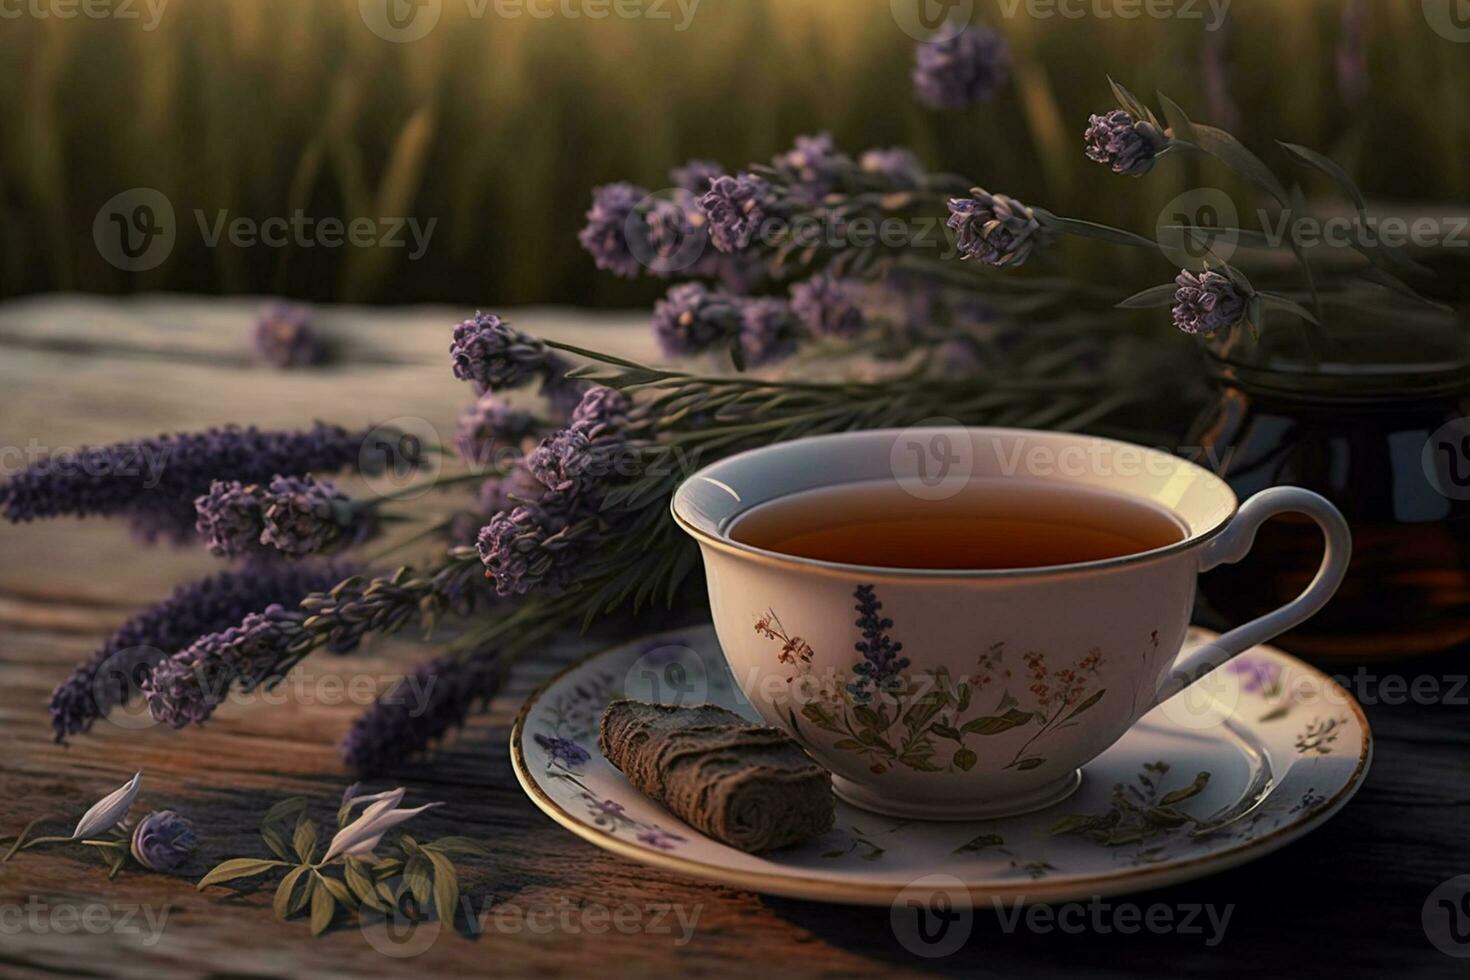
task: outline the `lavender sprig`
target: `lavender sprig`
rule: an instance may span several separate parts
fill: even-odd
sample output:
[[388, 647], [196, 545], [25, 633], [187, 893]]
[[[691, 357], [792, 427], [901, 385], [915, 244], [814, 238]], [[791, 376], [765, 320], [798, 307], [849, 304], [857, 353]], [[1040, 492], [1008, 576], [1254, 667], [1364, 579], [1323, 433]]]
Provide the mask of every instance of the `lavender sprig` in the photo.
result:
[[1008, 45], [1000, 34], [988, 27], [971, 26], [947, 39], [935, 42], [920, 42], [916, 47], [912, 78], [916, 96], [921, 103], [933, 109], [956, 110], [990, 99], [1007, 80], [1010, 72], [1010, 57]]

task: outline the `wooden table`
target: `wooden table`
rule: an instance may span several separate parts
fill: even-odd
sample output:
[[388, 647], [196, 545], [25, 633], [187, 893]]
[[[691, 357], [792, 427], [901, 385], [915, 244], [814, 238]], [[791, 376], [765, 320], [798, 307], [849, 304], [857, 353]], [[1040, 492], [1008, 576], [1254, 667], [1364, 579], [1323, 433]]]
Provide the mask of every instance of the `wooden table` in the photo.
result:
[[[994, 912], [979, 909], [967, 948], [942, 960], [914, 956], [893, 938], [888, 911], [813, 904], [703, 885], [615, 858], [565, 832], [534, 808], [515, 783], [506, 746], [509, 724], [524, 694], [587, 647], [585, 640], [559, 644], [520, 669], [507, 693], [428, 763], [415, 763], [371, 787], [407, 785], [412, 798], [448, 801], [416, 823], [416, 834], [469, 833], [491, 844], [496, 857], [465, 864], [466, 891], [488, 914], [477, 938], [445, 934], [415, 958], [386, 958], [349, 925], [312, 940], [304, 922], [281, 923], [270, 913], [270, 890], [197, 892], [191, 882], [221, 857], [258, 853], [255, 825], [269, 804], [294, 793], [320, 797], [327, 808], [349, 782], [335, 745], [362, 707], [355, 704], [228, 705], [203, 729], [180, 732], [105, 724], [64, 748], [51, 741], [45, 705], [51, 688], [131, 611], [213, 566], [200, 550], [140, 550], [117, 523], [61, 521], [0, 529], [0, 834], [48, 811], [75, 815], [138, 768], [146, 772], [139, 808], [175, 808], [192, 817], [206, 839], [186, 878], [128, 872], [109, 884], [99, 863], [66, 850], [25, 852], [0, 869], [0, 976], [397, 975], [649, 975], [676, 971], [715, 976], [972, 974], [986, 976], [1295, 976], [1464, 975], [1470, 964], [1434, 949], [1421, 926], [1421, 909], [1436, 884], [1470, 870], [1470, 715], [1463, 657], [1374, 668], [1353, 690], [1394, 702], [1388, 678], [1437, 678], [1445, 704], [1368, 703], [1378, 752], [1366, 785], [1349, 807], [1318, 832], [1257, 864], [1172, 889], [1110, 901], [1137, 904], [1234, 903], [1224, 940], [1210, 948], [1201, 935], [1004, 932]], [[447, 371], [448, 330], [465, 311], [333, 309], [321, 321], [345, 352], [344, 366], [313, 373], [280, 373], [253, 364], [247, 331], [255, 302], [152, 298], [125, 301], [52, 298], [0, 305], [0, 449], [9, 468], [23, 451], [111, 441], [155, 431], [236, 422], [288, 427], [316, 417], [347, 424], [411, 414], [447, 426], [467, 394]], [[526, 310], [514, 318], [527, 329], [640, 357], [652, 356], [641, 317], [593, 317], [568, 311]], [[669, 906], [696, 922], [686, 942], [680, 929], [534, 932], [526, 925], [576, 907], [624, 910], [627, 923], [648, 922]], [[327, 667], [376, 677], [379, 688], [425, 654], [396, 639]], [[667, 624], [656, 614], [642, 623], [651, 631]]]

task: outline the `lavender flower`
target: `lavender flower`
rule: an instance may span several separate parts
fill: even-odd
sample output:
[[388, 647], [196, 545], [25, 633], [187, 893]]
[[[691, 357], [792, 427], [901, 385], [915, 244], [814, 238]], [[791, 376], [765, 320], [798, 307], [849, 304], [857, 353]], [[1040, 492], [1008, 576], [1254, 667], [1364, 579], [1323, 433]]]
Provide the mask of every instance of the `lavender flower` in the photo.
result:
[[456, 445], [462, 458], [468, 462], [480, 466], [492, 465], [498, 456], [504, 453], [519, 450], [527, 440], [537, 436], [541, 430], [541, 425], [534, 416], [525, 411], [512, 407], [497, 395], [488, 393], [482, 396], [459, 416], [456, 428]]
[[920, 185], [926, 175], [925, 168], [917, 156], [907, 149], [899, 147], [885, 149], [871, 149], [863, 153], [858, 164], [864, 173], [883, 178], [895, 186], [905, 189], [911, 189]]
[[170, 597], [125, 622], [51, 694], [50, 713], [56, 741], [90, 730], [95, 721], [129, 700], [156, 662], [183, 649], [199, 637], [221, 631], [240, 622], [246, 615], [278, 603], [292, 608], [310, 593], [328, 590], [352, 573], [351, 567], [303, 564], [276, 564], [220, 573], [177, 588]]
[[1235, 283], [1224, 275], [1208, 270], [1197, 274], [1182, 269], [1176, 279], [1177, 288], [1172, 313], [1174, 325], [1182, 331], [1192, 334], [1212, 334], [1219, 330], [1231, 327], [1243, 320], [1247, 310], [1247, 300]]
[[543, 342], [514, 328], [495, 315], [478, 312], [473, 318], [462, 322], [455, 329], [450, 349], [455, 377], [472, 383], [479, 394], [493, 390], [511, 389], [523, 386], [539, 375], [545, 375], [552, 363], [552, 354]]
[[[236, 480], [245, 484], [266, 482], [279, 473], [335, 472], [370, 460], [363, 448], [382, 438], [383, 429], [353, 432], [339, 427], [320, 424], [307, 431], [268, 431], [235, 427], [169, 435], [55, 456], [30, 466], [0, 486], [0, 499], [5, 517], [14, 523], [65, 515], [139, 515], [153, 528], [194, 526], [196, 498], [208, 492], [214, 480]], [[413, 466], [421, 460], [416, 456], [405, 461]]]
[[822, 133], [814, 136], [798, 136], [792, 149], [772, 159], [774, 168], [790, 177], [793, 192], [805, 202], [815, 202], [830, 194], [844, 171], [852, 167], [852, 161], [837, 149], [830, 134]]
[[364, 777], [372, 777], [395, 767], [463, 724], [475, 704], [487, 705], [499, 689], [504, 672], [495, 650], [480, 650], [463, 660], [449, 655], [429, 660], [396, 685], [354, 723], [340, 745], [344, 764]]
[[694, 355], [731, 340], [739, 333], [741, 322], [740, 308], [732, 296], [719, 292], [712, 292], [701, 283], [691, 282], [674, 286], [668, 292], [666, 298], [656, 303], [652, 322], [653, 330], [661, 348], [666, 355], [673, 357]]
[[1168, 144], [1168, 139], [1153, 123], [1137, 119], [1126, 110], [1116, 109], [1104, 115], [1091, 114], [1084, 136], [1086, 156], [1091, 160], [1107, 165], [1114, 173], [1132, 176], [1142, 176], [1153, 168], [1157, 154]]
[[321, 363], [325, 357], [325, 346], [310, 325], [310, 309], [298, 305], [278, 303], [270, 305], [262, 310], [255, 321], [253, 336], [256, 351], [263, 360], [277, 368], [286, 369], [311, 366]]
[[772, 189], [764, 180], [746, 172], [734, 177], [722, 176], [712, 181], [709, 189], [698, 201], [709, 223], [709, 234], [717, 249], [726, 253], [736, 253], [748, 247], [765, 218], [773, 199]]
[[723, 167], [716, 162], [698, 159], [694, 159], [687, 162], [683, 167], [675, 168], [670, 175], [674, 185], [697, 196], [708, 192], [713, 181], [725, 174]]
[[861, 332], [865, 326], [865, 317], [858, 303], [860, 292], [859, 285], [824, 272], [792, 287], [791, 309], [798, 319], [814, 334], [833, 337], [850, 338]]
[[853, 666], [853, 672], [859, 676], [847, 686], [849, 690], [860, 702], [871, 698], [870, 688], [879, 691], [893, 691], [901, 688], [901, 674], [910, 664], [909, 658], [897, 656], [902, 650], [902, 644], [893, 640], [887, 633], [894, 625], [893, 620], [881, 616], [882, 603], [876, 598], [874, 585], [859, 585], [853, 593], [857, 601], [855, 608], [859, 615], [856, 624], [862, 631], [863, 639], [855, 644], [855, 649], [863, 658]]
[[555, 736], [536, 734], [534, 738], [537, 744], [547, 752], [553, 761], [559, 762], [568, 767], [573, 767], [586, 763], [590, 758], [589, 752], [571, 739]]
[[626, 424], [633, 407], [632, 401], [618, 389], [602, 386], [594, 386], [585, 393], [572, 416], [572, 422], [577, 423], [586, 422], [621, 426]]
[[986, 27], [969, 27], [948, 39], [931, 43], [921, 41], [916, 48], [916, 61], [912, 76], [916, 96], [922, 104], [934, 109], [961, 109], [982, 100], [989, 100], [1009, 76], [1010, 58], [1007, 43], [996, 31]]
[[616, 473], [623, 465], [628, 445], [618, 425], [592, 417], [580, 420], [546, 438], [526, 459], [526, 469], [551, 492], [569, 497], [584, 495], [599, 496], [598, 489], [602, 481]]
[[499, 595], [508, 596], [539, 592], [554, 595], [565, 591], [581, 577], [583, 562], [601, 538], [598, 518], [585, 499], [565, 497], [559, 494], [546, 494], [540, 501], [521, 505], [495, 515], [481, 531], [477, 544], [481, 560]]
[[956, 245], [963, 259], [977, 258], [984, 263], [998, 267], [1019, 266], [1027, 260], [1040, 238], [1041, 227], [1030, 208], [1012, 198], [1000, 194], [993, 195], [979, 188], [973, 188], [971, 198], [951, 199], [948, 205], [951, 215], [946, 225], [957, 234]]
[[264, 529], [263, 510], [266, 490], [258, 484], [245, 485], [237, 481], [217, 481], [212, 482], [208, 493], [196, 498], [196, 530], [208, 550], [219, 557], [232, 558], [269, 554], [271, 549], [262, 543], [261, 538]]
[[747, 363], [753, 367], [770, 364], [794, 354], [797, 348], [798, 323], [789, 304], [776, 298], [761, 298], [747, 301], [743, 306], [740, 344]]
[[638, 277], [642, 267], [627, 238], [630, 220], [640, 202], [648, 196], [648, 191], [631, 183], [619, 182], [595, 188], [593, 192], [593, 203], [586, 215], [588, 222], [579, 234], [578, 238], [584, 249], [593, 257], [596, 267], [622, 277], [632, 279]]
[[289, 612], [280, 605], [269, 606], [263, 612], [247, 614], [239, 625], [199, 638], [187, 648], [159, 662], [141, 686], [153, 719], [176, 729], [207, 721], [235, 683], [247, 691], [281, 675], [291, 643], [301, 634], [302, 614]]
[[293, 558], [326, 553], [342, 545], [359, 543], [371, 536], [375, 529], [372, 510], [364, 508], [354, 508], [350, 499], [329, 481], [319, 481], [309, 475], [300, 477], [278, 476], [269, 483], [263, 511], [262, 542]]
[[142, 819], [134, 830], [131, 838], [130, 851], [135, 860], [145, 868], [158, 872], [176, 871], [190, 856], [198, 844], [191, 822], [170, 810], [151, 812]]

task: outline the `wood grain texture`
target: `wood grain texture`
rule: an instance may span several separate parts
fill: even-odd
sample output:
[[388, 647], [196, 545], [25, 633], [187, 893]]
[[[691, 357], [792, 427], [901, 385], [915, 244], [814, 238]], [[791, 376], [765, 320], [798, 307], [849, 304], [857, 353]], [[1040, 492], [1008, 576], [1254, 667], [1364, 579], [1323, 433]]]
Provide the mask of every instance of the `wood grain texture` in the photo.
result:
[[[65, 521], [0, 529], [0, 834], [49, 811], [70, 817], [139, 768], [146, 772], [139, 808], [174, 808], [196, 820], [204, 848], [181, 878], [128, 872], [109, 885], [99, 864], [66, 851], [24, 853], [0, 868], [0, 976], [548, 976], [688, 974], [701, 976], [924, 975], [1133, 977], [1463, 975], [1465, 961], [1448, 958], [1426, 941], [1420, 911], [1435, 885], [1470, 870], [1470, 698], [1464, 654], [1383, 669], [1398, 677], [1434, 677], [1455, 704], [1367, 704], [1378, 753], [1361, 795], [1319, 832], [1254, 865], [1163, 891], [1107, 901], [1111, 905], [1234, 904], [1223, 942], [1209, 947], [1203, 935], [1101, 933], [1084, 914], [1081, 932], [1004, 931], [1005, 917], [981, 908], [965, 950], [940, 960], [913, 956], [894, 937], [887, 911], [805, 903], [710, 887], [614, 858], [565, 832], [537, 811], [516, 786], [505, 747], [510, 721], [526, 692], [590, 645], [585, 639], [556, 643], [519, 668], [507, 693], [439, 753], [371, 786], [407, 785], [412, 799], [446, 800], [417, 823], [420, 836], [463, 833], [489, 842], [497, 856], [464, 862], [466, 894], [485, 925], [478, 937], [444, 933], [419, 956], [385, 957], [352, 925], [312, 941], [303, 922], [280, 923], [270, 913], [271, 888], [195, 890], [191, 883], [219, 858], [261, 852], [254, 826], [268, 805], [289, 794], [320, 796], [324, 818], [351, 779], [339, 763], [335, 745], [361, 709], [331, 679], [348, 677], [379, 690], [427, 653], [409, 638], [383, 642], [349, 658], [312, 658], [303, 665], [313, 696], [276, 704], [230, 704], [202, 730], [175, 733], [120, 718], [62, 748], [51, 741], [45, 706], [51, 688], [132, 610], [213, 566], [197, 551], [140, 550], [115, 523]], [[131, 301], [53, 298], [0, 305], [0, 449], [9, 468], [28, 445], [46, 449], [231, 421], [287, 426], [316, 417], [347, 424], [413, 414], [447, 427], [467, 394], [447, 371], [448, 329], [466, 310], [330, 310], [322, 318], [348, 360], [322, 373], [285, 374], [258, 367], [249, 356], [250, 303], [150, 297]], [[631, 320], [528, 310], [515, 319], [530, 330], [650, 357], [647, 332]], [[575, 908], [623, 909], [621, 921], [568, 913]], [[1371, 670], [1355, 691], [1378, 696], [1383, 673]], [[669, 626], [668, 614], [647, 616], [633, 628], [650, 631]], [[84, 931], [76, 920], [84, 914], [111, 927]], [[672, 907], [694, 924], [687, 938]]]

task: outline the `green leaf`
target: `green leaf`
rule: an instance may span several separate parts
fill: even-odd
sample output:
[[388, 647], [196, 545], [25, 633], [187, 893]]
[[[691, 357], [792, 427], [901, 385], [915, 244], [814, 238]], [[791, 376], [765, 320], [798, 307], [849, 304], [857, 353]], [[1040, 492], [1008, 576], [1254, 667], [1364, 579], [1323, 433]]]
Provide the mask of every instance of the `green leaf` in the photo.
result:
[[344, 863], [344, 876], [346, 883], [359, 902], [381, 911], [390, 911], [382, 901], [369, 874], [364, 871], [361, 862], [356, 858], [348, 857]]
[[461, 836], [448, 836], [436, 840], [424, 846], [423, 850], [438, 852], [444, 854], [466, 854], [484, 857], [493, 857], [495, 852], [487, 845], [472, 838]]
[[736, 337], [730, 342], [729, 349], [732, 364], [737, 372], [743, 373], [746, 369], [746, 360], [742, 342], [740, 338]]
[[1189, 785], [1168, 793], [1159, 800], [1159, 805], [1168, 806], [1178, 803], [1193, 797], [1203, 791], [1212, 777], [1209, 772], [1201, 771], [1196, 776], [1193, 782]]
[[283, 860], [289, 859], [290, 855], [283, 837], [276, 828], [268, 825], [263, 825], [260, 829], [261, 836], [270, 850]]
[[432, 866], [426, 856], [416, 855], [408, 861], [404, 874], [405, 882], [421, 909], [427, 909], [433, 896]]
[[1165, 118], [1174, 138], [1190, 142], [1194, 142], [1194, 125], [1182, 108], [1162, 92], [1157, 92], [1157, 96], [1164, 111]]
[[1346, 171], [1329, 157], [1305, 146], [1281, 141], [1277, 141], [1284, 151], [1294, 159], [1316, 169], [1330, 177], [1353, 202], [1360, 214], [1366, 213], [1366, 201], [1364, 195]]
[[1108, 76], [1107, 80], [1114, 96], [1120, 106], [1131, 114], [1137, 119], [1150, 119], [1153, 115], [1144, 104], [1124, 86]]
[[977, 760], [977, 756], [975, 752], [966, 747], [961, 747], [955, 752], [952, 760], [955, 766], [964, 771], [969, 771], [975, 764]]
[[1153, 239], [1120, 229], [1092, 222], [1059, 216], [1040, 208], [1032, 208], [1034, 212], [1044, 225], [1059, 233], [1105, 241], [1111, 244], [1155, 250], [1159, 250], [1159, 243]]
[[1117, 303], [1116, 307], [1128, 309], [1160, 307], [1173, 305], [1178, 286], [1172, 283], [1147, 288]]
[[454, 921], [459, 900], [459, 886], [457, 872], [452, 862], [447, 856], [431, 851], [425, 851], [433, 867], [433, 894], [436, 912], [440, 921], [448, 924]]
[[318, 832], [315, 822], [311, 820], [303, 812], [299, 815], [293, 838], [293, 848], [297, 856], [302, 862], [311, 863], [318, 838]]
[[884, 728], [878, 715], [872, 708], [866, 705], [857, 705], [854, 709], [854, 714], [862, 725], [869, 728], [878, 729]]
[[300, 908], [293, 908], [292, 899], [295, 889], [303, 874], [310, 870], [308, 865], [301, 865], [289, 872], [281, 881], [276, 891], [273, 902], [273, 911], [278, 918], [284, 920]]
[[318, 936], [328, 928], [334, 918], [336, 910], [336, 903], [327, 888], [321, 886], [319, 877], [314, 877], [315, 886], [312, 891], [310, 903], [310, 927], [312, 936]]
[[1284, 207], [1290, 207], [1290, 196], [1275, 174], [1252, 152], [1226, 131], [1211, 126], [1194, 125], [1194, 139], [1187, 141], [1203, 152], [1217, 159], [1239, 175], [1271, 196]]
[[972, 853], [993, 847], [1004, 847], [1005, 841], [1002, 835], [991, 833], [985, 833], [977, 836], [955, 849], [953, 853]]
[[1062, 835], [1081, 832], [1092, 828], [1095, 823], [1095, 818], [1085, 815], [1070, 815], [1061, 818], [1053, 823], [1050, 828], [1050, 832], [1054, 835]]
[[1320, 322], [1314, 314], [1299, 304], [1283, 296], [1266, 292], [1259, 292], [1260, 296], [1265, 308], [1285, 311], [1297, 316], [1315, 325], [1320, 326]]
[[348, 908], [353, 908], [358, 904], [351, 890], [344, 882], [317, 871], [312, 872], [321, 887], [325, 888], [337, 903]]
[[1039, 757], [1033, 757], [1022, 760], [1013, 767], [1023, 771], [1036, 768], [1044, 764], [1046, 759]]
[[830, 732], [837, 732], [841, 731], [833, 720], [823, 707], [815, 702], [808, 702], [801, 707], [801, 715], [821, 728]]
[[196, 886], [200, 890], [211, 885], [260, 874], [273, 868], [287, 866], [287, 862], [276, 860], [238, 858], [222, 862], [204, 876]]
[[296, 814], [305, 810], [309, 802], [306, 797], [291, 797], [278, 802], [268, 809], [262, 820], [262, 824], [267, 824]]
[[971, 690], [969, 684], [965, 683], [959, 687], [957, 701], [957, 711], [962, 713], [968, 709], [971, 699]]
[[1063, 720], [1065, 721], [1073, 718], [1096, 705], [1106, 693], [1106, 689], [1101, 689], [1076, 706]]
[[25, 825], [15, 839], [12, 845], [0, 859], [0, 863], [7, 861], [21, 848], [28, 834], [39, 824], [51, 818], [54, 814], [43, 814]]
[[860, 751], [866, 749], [862, 742], [849, 738], [844, 738], [836, 741], [832, 746], [836, 749], [844, 751]]
[[978, 717], [967, 722], [962, 726], [962, 732], [975, 733], [988, 736], [1002, 733], [1025, 724], [1032, 719], [1033, 714], [1013, 708], [1007, 710], [1003, 715]]

